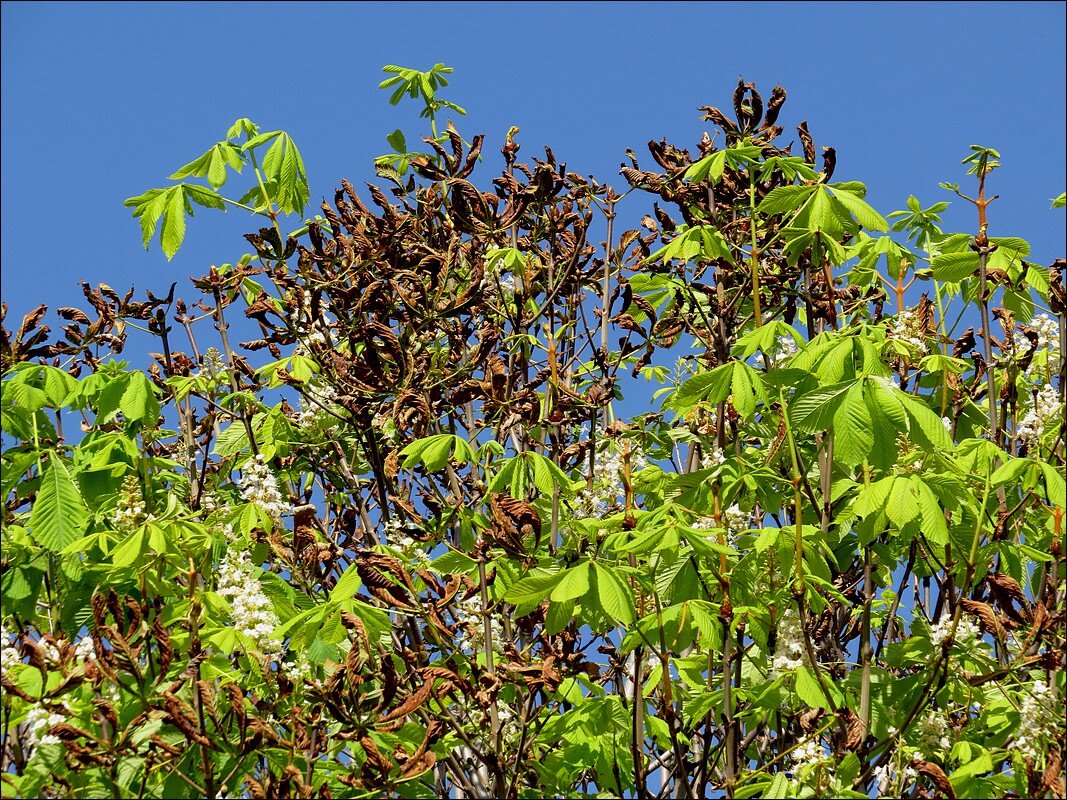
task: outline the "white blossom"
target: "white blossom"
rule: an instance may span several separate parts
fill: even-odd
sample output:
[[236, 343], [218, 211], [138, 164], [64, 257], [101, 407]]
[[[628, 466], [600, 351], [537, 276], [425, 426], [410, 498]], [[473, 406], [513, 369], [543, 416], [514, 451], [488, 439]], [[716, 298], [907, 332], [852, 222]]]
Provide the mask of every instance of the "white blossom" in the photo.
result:
[[401, 551], [409, 560], [419, 566], [423, 566], [431, 561], [423, 543], [407, 533], [401, 520], [393, 517], [384, 526], [386, 538], [390, 545]]
[[1063, 406], [1060, 402], [1057, 390], [1050, 384], [1045, 384], [1034, 392], [1032, 405], [1019, 424], [1016, 434], [1021, 440], [1028, 441], [1040, 438], [1046, 430], [1062, 412]]
[[[592, 487], [588, 486], [577, 494], [574, 509], [575, 518], [589, 518], [603, 516], [619, 507], [623, 484], [624, 466], [622, 454], [610, 445], [595, 455], [592, 474]], [[637, 449], [630, 444], [629, 467], [632, 474], [648, 466], [647, 458]]]
[[949, 736], [949, 725], [944, 711], [930, 709], [916, 725], [916, 732], [923, 752], [942, 753], [949, 750], [952, 746], [952, 742]]
[[877, 785], [877, 791], [879, 796], [891, 796], [891, 790], [909, 785], [917, 776], [916, 770], [910, 766], [906, 766], [903, 772], [903, 786], [899, 787], [894, 787], [894, 779], [896, 775], [896, 770], [892, 760], [874, 769], [874, 775]]
[[722, 450], [714, 444], [707, 446], [701, 458], [701, 466], [704, 470], [725, 463], [726, 458]]
[[313, 665], [305, 657], [298, 657], [296, 660], [282, 663], [280, 666], [287, 675], [295, 684], [300, 685], [313, 676]]
[[59, 744], [61, 740], [49, 732], [54, 726], [67, 720], [64, 714], [51, 711], [42, 705], [35, 705], [29, 712], [24, 723], [25, 727], [26, 747], [27, 754], [31, 754], [39, 745]]
[[20, 652], [13, 640], [9, 638], [12, 634], [5, 628], [0, 631], [0, 674], [5, 674], [16, 666], [22, 663]]
[[811, 736], [801, 741], [790, 754], [791, 761], [794, 773], [803, 773], [809, 771], [827, 758], [827, 756], [821, 743], [817, 736]]
[[60, 661], [60, 652], [56, 645], [44, 640], [38, 640], [37, 645], [38, 649], [41, 653], [47, 663], [59, 665]]
[[803, 665], [806, 659], [804, 635], [798, 612], [794, 608], [788, 607], [778, 621], [777, 630], [776, 650], [772, 662], [772, 675], [776, 675], [797, 669]]
[[[457, 625], [457, 644], [465, 651], [477, 652], [483, 649], [485, 641], [484, 620], [480, 598], [475, 595], [469, 598], [460, 599], [453, 603], [452, 610], [453, 617]], [[490, 627], [492, 639], [492, 648], [495, 652], [502, 653], [505, 634], [502, 623], [497, 615], [490, 615]]]
[[300, 398], [300, 410], [296, 416], [295, 421], [298, 426], [305, 428], [311, 426], [319, 419], [327, 415], [323, 408], [328, 408], [337, 401], [338, 395], [335, 389], [328, 386], [322, 387], [312, 385], [304, 387], [304, 394]]
[[130, 475], [124, 479], [117, 506], [112, 519], [115, 530], [121, 533], [127, 533], [133, 531], [145, 522], [152, 520], [153, 516], [146, 513], [146, 507], [141, 490], [138, 476]]
[[511, 297], [517, 292], [517, 284], [514, 276], [509, 273], [499, 276], [499, 284], [500, 290], [504, 296]]
[[1037, 336], [1036, 350], [1048, 350], [1049, 362], [1055, 362], [1060, 359], [1060, 341], [1058, 323], [1046, 314], [1040, 314], [1032, 320], [1030, 324]]
[[892, 337], [902, 342], [923, 355], [929, 352], [922, 321], [913, 309], [904, 309], [897, 316], [890, 327], [889, 332]]
[[285, 503], [279, 490], [276, 479], [270, 469], [264, 462], [262, 454], [258, 454], [254, 460], [248, 461], [242, 469], [242, 473], [239, 483], [242, 499], [260, 506], [272, 517], [276, 520], [289, 511], [289, 506]]
[[776, 346], [771, 357], [776, 361], [785, 360], [791, 357], [797, 353], [799, 349], [793, 337], [788, 335], [782, 335], [777, 337]]
[[236, 547], [231, 547], [219, 565], [217, 592], [231, 603], [233, 624], [239, 632], [250, 639], [258, 650], [269, 655], [281, 651], [281, 643], [274, 635], [274, 630], [280, 623], [269, 599], [264, 593], [259, 582], [253, 573], [253, 567], [247, 556]]
[[[980, 627], [967, 615], [963, 615], [959, 620], [953, 639], [956, 644], [965, 649], [980, 635]], [[948, 639], [952, 629], [952, 616], [946, 615], [931, 629], [931, 640], [935, 647], [943, 644]]]
[[1036, 680], [1021, 701], [1019, 725], [1011, 744], [1023, 757], [1037, 761], [1046, 750], [1045, 746], [1049, 740], [1055, 737], [1058, 723], [1062, 721], [1062, 701], [1059, 711], [1054, 710], [1057, 704], [1051, 687], [1043, 680]]
[[743, 511], [736, 503], [725, 510], [723, 514], [723, 522], [725, 527], [734, 535], [749, 529], [751, 513]]
[[209, 347], [202, 357], [201, 366], [197, 373], [197, 377], [204, 377], [213, 378], [221, 373], [227, 368], [219, 350], [214, 347]]
[[91, 636], [84, 636], [74, 648], [74, 655], [75, 659], [85, 662], [92, 661], [96, 659], [94, 643]]

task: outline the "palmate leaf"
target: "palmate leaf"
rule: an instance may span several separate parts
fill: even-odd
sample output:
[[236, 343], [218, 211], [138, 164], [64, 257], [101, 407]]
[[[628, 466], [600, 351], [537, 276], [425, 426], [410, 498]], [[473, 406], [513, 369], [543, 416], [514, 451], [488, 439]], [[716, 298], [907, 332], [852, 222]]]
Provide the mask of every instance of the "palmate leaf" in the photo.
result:
[[847, 466], [853, 466], [862, 462], [870, 453], [874, 443], [872, 418], [864, 398], [863, 383], [856, 383], [847, 392], [842, 403], [833, 416], [834, 450], [834, 458]]
[[792, 405], [790, 416], [794, 426], [806, 431], [819, 431], [831, 428], [837, 410], [845, 400], [846, 395], [856, 384], [852, 381], [845, 381], [811, 392], [797, 399]]
[[860, 225], [871, 230], [882, 232], [888, 231], [889, 227], [887, 220], [883, 217], [871, 206], [862, 199], [866, 193], [866, 189], [862, 184], [852, 183], [846, 184], [832, 184], [827, 187], [833, 194], [834, 198], [852, 214]]
[[720, 403], [728, 397], [731, 390], [733, 373], [735, 362], [730, 362], [715, 368], [709, 372], [697, 374], [684, 382], [670, 400], [670, 407], [676, 410], [685, 410], [702, 401], [712, 404]]
[[550, 596], [553, 601], [565, 601], [580, 598], [590, 591], [591, 562], [587, 561], [565, 571], [552, 591]]
[[273, 142], [262, 159], [262, 167], [265, 178], [275, 184], [275, 193], [273, 198], [281, 210], [287, 213], [302, 213], [309, 199], [309, 190], [306, 172], [302, 158], [295, 144], [289, 135], [283, 131], [271, 131], [255, 137], [244, 145], [243, 150], [248, 151], [273, 139]]
[[766, 195], [757, 208], [757, 213], [768, 214], [783, 214], [795, 211], [803, 206], [818, 188], [814, 186], [783, 186], [774, 189]]
[[42, 547], [58, 553], [82, 535], [88, 510], [75, 483], [61, 460], [53, 454], [41, 479], [41, 486], [31, 512], [29, 526], [33, 536]]
[[139, 196], [126, 199], [124, 205], [133, 209], [132, 214], [141, 223], [143, 243], [146, 251], [162, 217], [162, 228], [160, 232], [160, 244], [168, 260], [172, 259], [182, 244], [186, 230], [185, 215], [193, 216], [192, 203], [225, 210], [225, 205], [220, 195], [207, 187], [183, 183], [163, 189], [152, 189]]
[[634, 621], [635, 615], [633, 599], [633, 593], [618, 576], [615, 571], [604, 566], [594, 561], [597, 593], [600, 604], [606, 614], [621, 625], [628, 626]]
[[216, 144], [201, 156], [180, 168], [170, 176], [170, 180], [180, 180], [187, 177], [206, 177], [212, 188], [217, 190], [226, 183], [227, 175], [227, 165], [239, 173], [244, 165], [241, 149], [238, 145], [225, 141]]

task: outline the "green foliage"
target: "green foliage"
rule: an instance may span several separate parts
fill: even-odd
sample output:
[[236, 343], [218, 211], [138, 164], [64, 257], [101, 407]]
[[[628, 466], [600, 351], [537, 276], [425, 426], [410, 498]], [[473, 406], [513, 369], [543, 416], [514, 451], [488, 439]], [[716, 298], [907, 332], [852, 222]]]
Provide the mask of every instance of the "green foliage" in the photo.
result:
[[[4, 796], [225, 797], [671, 797], [1063, 796], [1064, 498], [1062, 261], [1042, 269], [1021, 238], [990, 235], [986, 182], [1001, 155], [976, 145], [964, 161], [977, 197], [944, 185], [979, 211], [973, 232], [942, 231], [946, 201], [879, 214], [859, 181], [832, 182], [836, 155], [799, 126], [802, 156], [777, 147], [781, 86], [764, 102], [752, 83], [736, 87], [733, 117], [705, 107], [727, 142], [691, 150], [651, 140], [660, 173], [624, 166], [633, 197], [565, 170], [554, 158], [523, 165], [512, 127], [493, 196], [476, 187], [482, 140], [436, 129], [439, 112], [464, 110], [439, 96], [453, 70], [439, 63], [427, 72], [389, 65], [381, 88], [421, 103], [432, 154], [415, 153], [399, 128], [375, 164], [401, 205], [376, 188], [368, 205], [344, 182], [340, 203], [285, 234], [282, 215], [302, 214], [310, 196], [304, 164], [290, 135], [239, 118], [221, 141], [171, 175], [176, 184], [127, 199], [147, 247], [157, 232], [168, 260], [179, 250], [193, 206], [242, 208], [269, 221], [246, 238], [256, 252], [193, 280], [198, 304], [83, 285], [92, 312], [65, 307], [63, 339], [49, 340], [41, 308], [2, 336], [3, 766]], [[146, 370], [113, 360], [135, 326], [160, 340]], [[235, 304], [256, 324], [257, 340], [230, 342]], [[624, 400], [639, 376], [655, 385], [652, 409]], [[231, 171], [256, 178], [240, 199], [222, 197]]]

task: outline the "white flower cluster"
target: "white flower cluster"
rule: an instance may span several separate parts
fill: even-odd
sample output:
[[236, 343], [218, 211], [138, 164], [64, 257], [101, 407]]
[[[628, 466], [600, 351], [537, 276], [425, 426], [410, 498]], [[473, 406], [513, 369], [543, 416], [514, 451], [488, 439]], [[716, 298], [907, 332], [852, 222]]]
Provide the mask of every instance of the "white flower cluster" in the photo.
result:
[[289, 506], [284, 501], [278, 487], [276, 478], [265, 463], [262, 454], [258, 454], [254, 460], [248, 461], [242, 469], [242, 473], [239, 483], [242, 500], [257, 504], [265, 510], [276, 520], [289, 511]]
[[[457, 600], [453, 605], [453, 616], [458, 627], [457, 636], [457, 644], [461, 649], [476, 652], [482, 649], [485, 641], [483, 616], [479, 597], [475, 595], [464, 600]], [[490, 615], [490, 625], [494, 652], [502, 653], [505, 634], [502, 624], [497, 615]]]
[[1058, 358], [1060, 349], [1058, 323], [1046, 314], [1041, 314], [1032, 319], [1030, 324], [1038, 336], [1037, 349], [1049, 351], [1050, 357]]
[[710, 469], [725, 462], [726, 458], [722, 450], [713, 443], [707, 446], [701, 458], [701, 469]]
[[147, 521], [154, 519], [153, 515], [146, 514], [146, 508], [138, 477], [131, 474], [124, 479], [117, 507], [112, 519], [115, 530], [121, 533], [131, 532]]
[[[520, 734], [519, 721], [512, 708], [504, 704], [497, 704], [497, 715], [500, 726], [502, 739], [506, 742], [511, 741], [517, 742]], [[489, 723], [491, 718], [486, 713], [486, 722]]]
[[776, 346], [772, 354], [772, 360], [778, 362], [789, 359], [799, 351], [799, 349], [793, 337], [788, 335], [777, 336]]
[[21, 656], [19, 650], [16, 646], [11, 638], [12, 634], [5, 628], [0, 629], [0, 675], [6, 674], [10, 670], [21, 663]]
[[231, 547], [219, 565], [217, 592], [231, 603], [233, 624], [239, 632], [253, 641], [257, 649], [268, 655], [277, 654], [281, 649], [281, 642], [274, 637], [274, 629], [281, 623], [253, 571], [253, 567], [247, 556], [235, 547]]
[[802, 740], [790, 754], [794, 774], [802, 774], [810, 770], [826, 759], [827, 755], [818, 737], [814, 736]]
[[[593, 485], [582, 490], [577, 494], [574, 514], [575, 518], [586, 518], [599, 517], [611, 512], [619, 505], [622, 488], [623, 468], [623, 457], [614, 447], [609, 445], [595, 456], [592, 475]], [[648, 464], [647, 460], [639, 450], [633, 448], [630, 453], [629, 460], [631, 475], [645, 468]]]
[[320, 318], [313, 322], [312, 317], [311, 297], [309, 293], [305, 293], [297, 317], [297, 321], [295, 326], [297, 335], [301, 341], [297, 348], [297, 353], [304, 356], [307, 352], [307, 346], [311, 344], [324, 344], [326, 340], [325, 331], [332, 326], [333, 320], [324, 312], [320, 311]]
[[915, 753], [921, 757], [928, 753], [943, 753], [951, 749], [952, 743], [949, 733], [949, 726], [945, 713], [931, 708], [917, 724], [916, 731], [919, 741], [920, 752]]
[[1045, 384], [1035, 391], [1032, 405], [1019, 424], [1016, 434], [1021, 440], [1028, 441], [1038, 439], [1042, 436], [1044, 432], [1062, 412], [1063, 406], [1060, 402], [1057, 390], [1050, 384]]
[[305, 658], [299, 657], [294, 661], [284, 662], [281, 667], [291, 680], [299, 686], [312, 677], [313, 671], [313, 665]]
[[889, 330], [892, 337], [900, 341], [924, 355], [929, 352], [925, 334], [919, 317], [912, 309], [904, 309], [894, 320]]
[[337, 401], [338, 393], [331, 387], [307, 386], [304, 391], [308, 398], [306, 401], [303, 395], [300, 399], [301, 410], [297, 413], [295, 421], [298, 426], [305, 428], [311, 426], [320, 417], [326, 415], [322, 407], [329, 407]]
[[219, 350], [214, 347], [209, 347], [202, 357], [202, 364], [197, 373], [198, 378], [201, 376], [213, 378], [221, 373], [227, 368]]
[[903, 772], [903, 785], [899, 787], [894, 787], [894, 780], [896, 773], [895, 764], [891, 761], [875, 768], [874, 775], [877, 785], [877, 792], [880, 797], [899, 795], [903, 792], [891, 792], [892, 788], [902, 789], [910, 784], [917, 776], [917, 772], [912, 766], [906, 766]]
[[[730, 546], [735, 546], [737, 535], [749, 530], [751, 514], [742, 510], [738, 505], [734, 504], [725, 510], [721, 515], [722, 526], [727, 532], [727, 541]], [[692, 523], [691, 527], [698, 530], [709, 530], [716, 527], [713, 517], [701, 517]]]
[[41, 653], [47, 663], [59, 665], [60, 661], [60, 653], [57, 647], [50, 642], [42, 640], [38, 640], [37, 645], [38, 649]]
[[93, 661], [96, 657], [94, 643], [91, 636], [85, 636], [74, 646], [74, 655], [75, 659], [85, 662]]
[[499, 259], [494, 263], [492, 268], [485, 270], [480, 287], [483, 291], [495, 294], [500, 293], [501, 300], [512, 298], [518, 289], [518, 285], [515, 276], [504, 267], [504, 259]]
[[25, 720], [26, 751], [29, 756], [39, 745], [59, 744], [61, 740], [49, 732], [54, 726], [67, 720], [64, 714], [51, 711], [42, 705], [35, 705], [29, 712]]
[[[963, 649], [967, 648], [971, 643], [977, 639], [981, 632], [979, 627], [969, 616], [963, 615], [959, 620], [955, 633], [954, 642]], [[934, 646], [939, 646], [948, 640], [952, 627], [952, 619], [951, 615], [946, 615], [931, 629], [931, 640]]]
[[804, 664], [806, 657], [803, 631], [798, 613], [794, 608], [788, 607], [778, 621], [777, 630], [776, 652], [772, 660], [772, 675], [777, 675], [799, 668]]
[[[1058, 720], [1062, 723], [1062, 713], [1054, 712], [1055, 698], [1051, 688], [1044, 680], [1036, 680], [1023, 698], [1020, 708], [1020, 717], [1018, 730], [1011, 744], [1023, 757], [1038, 761], [1045, 749], [1042, 745], [1055, 736]], [[1059, 710], [1062, 712], [1062, 702]]]
[[411, 563], [418, 567], [426, 566], [431, 560], [423, 543], [406, 533], [404, 526], [397, 518], [393, 517], [385, 524], [384, 528], [387, 542], [405, 555]]
[[729, 530], [731, 534], [736, 536], [739, 533], [748, 530], [750, 525], [750, 513], [742, 510], [737, 504], [733, 504], [723, 512], [723, 520], [725, 527]]
[[200, 505], [201, 511], [208, 516], [219, 511], [224, 515], [229, 514], [230, 510], [229, 504], [221, 500], [217, 494], [210, 492], [203, 494], [200, 500]]

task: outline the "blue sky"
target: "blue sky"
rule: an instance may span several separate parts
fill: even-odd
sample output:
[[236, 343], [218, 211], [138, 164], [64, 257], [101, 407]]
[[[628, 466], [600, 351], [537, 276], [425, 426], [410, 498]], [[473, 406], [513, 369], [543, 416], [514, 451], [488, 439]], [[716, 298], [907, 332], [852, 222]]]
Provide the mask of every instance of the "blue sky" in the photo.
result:
[[[291, 133], [307, 161], [314, 204], [341, 179], [372, 180], [371, 158], [386, 151], [385, 134], [400, 126], [416, 141], [421, 129], [415, 106], [391, 107], [377, 86], [385, 63], [425, 68], [441, 60], [457, 70], [445, 95], [471, 112], [457, 123], [464, 134], [487, 133], [485, 178], [496, 172], [503, 136], [510, 125], [520, 125], [521, 158], [531, 158], [547, 143], [571, 169], [625, 186], [617, 171], [628, 146], [650, 163], [644, 143], [660, 136], [692, 148], [705, 129], [697, 105], [726, 105], [739, 75], [756, 82], [766, 96], [776, 81], [790, 92], [781, 122], [808, 119], [817, 144], [838, 148], [838, 179], [861, 179], [871, 187], [870, 200], [883, 214], [901, 207], [910, 192], [925, 204], [948, 198], [936, 183], [966, 179], [959, 162], [972, 142], [996, 147], [1004, 157], [991, 189], [1003, 197], [991, 209], [991, 234], [1023, 236], [1033, 244], [1033, 259], [1045, 265], [1065, 252], [1063, 212], [1049, 212], [1049, 200], [1064, 190], [1065, 5], [1061, 3], [656, 3], [48, 3], [4, 2], [2, 14], [2, 177], [2, 294], [15, 318], [41, 301], [53, 306], [83, 303], [76, 279], [156, 291], [246, 251], [241, 235], [259, 224], [236, 213], [198, 212], [181, 252], [169, 264], [158, 249], [142, 250], [138, 228], [121, 201], [150, 187], [168, 185], [165, 176], [215, 143], [239, 115]], [[957, 202], [946, 217], [950, 228], [972, 231], [974, 213]], [[637, 195], [620, 209], [627, 226], [635, 226], [649, 204]]]

